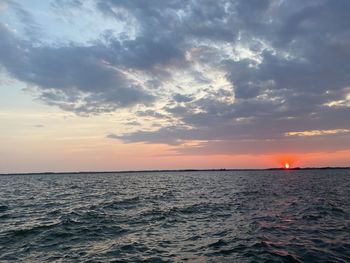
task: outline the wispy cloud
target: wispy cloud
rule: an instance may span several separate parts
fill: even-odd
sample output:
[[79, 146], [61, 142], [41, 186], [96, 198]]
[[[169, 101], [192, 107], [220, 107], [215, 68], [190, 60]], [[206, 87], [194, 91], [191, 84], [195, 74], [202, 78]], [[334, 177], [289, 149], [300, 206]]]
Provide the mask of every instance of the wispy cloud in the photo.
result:
[[299, 136], [303, 137], [316, 136], [328, 135], [339, 134], [349, 133], [350, 131], [350, 129], [335, 129], [331, 130], [314, 130], [295, 132], [288, 132], [284, 135], [289, 136]]

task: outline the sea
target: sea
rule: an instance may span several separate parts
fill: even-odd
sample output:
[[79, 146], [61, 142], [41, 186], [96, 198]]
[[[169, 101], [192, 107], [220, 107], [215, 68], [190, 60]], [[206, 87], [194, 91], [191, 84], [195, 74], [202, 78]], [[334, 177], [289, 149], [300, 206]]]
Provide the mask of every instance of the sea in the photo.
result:
[[350, 262], [350, 170], [343, 169], [329, 170], [213, 171], [109, 173], [14, 175], [0, 176], [0, 262]]

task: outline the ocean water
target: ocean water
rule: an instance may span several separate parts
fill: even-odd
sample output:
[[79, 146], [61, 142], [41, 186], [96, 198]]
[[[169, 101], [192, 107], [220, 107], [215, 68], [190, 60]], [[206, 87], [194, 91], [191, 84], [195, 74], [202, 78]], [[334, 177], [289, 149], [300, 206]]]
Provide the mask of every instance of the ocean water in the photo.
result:
[[253, 171], [169, 172], [110, 174], [87, 174], [0, 176], [0, 262], [207, 262], [350, 262], [350, 170], [312, 170], [308, 171]]

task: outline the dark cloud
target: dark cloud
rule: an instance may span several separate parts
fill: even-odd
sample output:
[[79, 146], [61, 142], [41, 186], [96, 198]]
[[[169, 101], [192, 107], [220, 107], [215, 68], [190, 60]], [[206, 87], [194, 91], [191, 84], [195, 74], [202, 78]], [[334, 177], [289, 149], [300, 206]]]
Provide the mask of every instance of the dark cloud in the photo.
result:
[[118, 108], [131, 106], [138, 103], [149, 103], [153, 101], [153, 96], [136, 83], [128, 79], [118, 71], [114, 69], [104, 61], [109, 59], [110, 54], [108, 49], [101, 45], [86, 47], [73, 46], [59, 47], [33, 47], [28, 42], [19, 39], [7, 28], [0, 24], [0, 33], [2, 40], [0, 44], [0, 51], [1, 53], [0, 62], [6, 70], [10, 74], [17, 79], [38, 87], [40, 91], [40, 99], [51, 105], [56, 105], [65, 110], [72, 111], [83, 114], [90, 113], [99, 113], [107, 111], [112, 111]]
[[[285, 138], [284, 133], [294, 130], [349, 128], [349, 123], [345, 122], [345, 115], [349, 113], [349, 108], [331, 108], [324, 105], [329, 101], [345, 99], [350, 83], [349, 66], [350, 50], [346, 45], [350, 35], [347, 25], [350, 21], [346, 11], [350, 6], [349, 1], [239, 1], [235, 2], [229, 1], [213, 8], [208, 7], [206, 1], [196, 1], [183, 7], [184, 14], [174, 32], [180, 30], [183, 38], [198, 41], [204, 46], [209, 42], [230, 42], [233, 46], [238, 42], [256, 55], [252, 58], [236, 59], [221, 57], [217, 53], [202, 62], [220, 65], [225, 69], [227, 78], [233, 85], [235, 99], [234, 103], [225, 99], [228, 95], [210, 94], [204, 97], [188, 100], [181, 94], [173, 97], [175, 103], [184, 103], [184, 105], [167, 105], [164, 109], [183, 123], [183, 128], [170, 126], [161, 128], [156, 132], [137, 132], [119, 136], [124, 142], [142, 141], [150, 143], [158, 143], [162, 141], [172, 144], [188, 140], [204, 140], [209, 141], [200, 147], [182, 148], [181, 153], [192, 152], [226, 152], [236, 153], [243, 152], [260, 152], [253, 150], [254, 145], [266, 151], [270, 144], [273, 151], [282, 151], [278, 146], [283, 141], [287, 142], [287, 150], [296, 151], [305, 141], [309, 151], [320, 150], [344, 149], [349, 145], [340, 143], [347, 138], [337, 137], [334, 142], [328, 138], [329, 143], [321, 143], [319, 138], [301, 138], [295, 139]], [[224, 32], [230, 26], [231, 33], [224, 33], [228, 38], [220, 37], [220, 33]], [[189, 29], [180, 27], [184, 21], [189, 22]], [[143, 16], [138, 16], [138, 22], [144, 22]], [[160, 21], [159, 13], [153, 19]]]
[[244, 139], [236, 140], [232, 140], [210, 141], [202, 143], [197, 146], [187, 147], [183, 146], [178, 148], [176, 151], [181, 154], [191, 155], [238, 154], [243, 154], [266, 155], [280, 153], [280, 154], [303, 153], [310, 153], [324, 151], [329, 153], [338, 151], [347, 150], [350, 148], [350, 136], [343, 136], [334, 135], [330, 136], [321, 136], [309, 138], [296, 138], [268, 140], [242, 140]]
[[189, 102], [193, 100], [194, 99], [190, 96], [188, 96], [181, 94], [175, 94], [173, 97], [173, 99], [177, 102], [181, 103], [182, 102]]
[[[96, 36], [96, 40], [84, 45], [75, 43], [57, 47], [33, 44], [10, 31], [6, 26], [0, 26], [0, 62], [4, 69], [17, 79], [37, 87], [41, 101], [81, 114], [106, 112], [139, 104], [148, 105], [135, 113], [135, 117], [151, 121], [162, 120], [162, 126], [156, 131], [143, 131], [141, 125], [139, 131], [127, 134], [111, 134], [107, 137], [128, 142], [163, 143], [177, 146], [181, 154], [199, 150], [207, 153], [230, 152], [234, 153], [253, 152], [254, 144], [259, 149], [270, 148], [275, 151], [283, 151], [277, 146], [283, 142], [294, 151], [304, 143], [311, 150], [329, 150], [347, 147], [345, 136], [326, 137], [330, 144], [320, 142], [321, 138], [288, 138], [284, 135], [290, 131], [341, 129], [350, 127], [346, 120], [350, 110], [346, 97], [349, 93], [350, 81], [349, 14], [350, 2], [346, 0], [279, 1], [275, 0], [215, 1], [154, 0], [150, 1], [126, 0], [95, 0], [95, 12], [125, 28], [118, 34], [111, 30]], [[62, 8], [79, 8], [82, 2], [57, 0], [51, 5]], [[199, 140], [205, 142], [195, 148], [182, 147], [183, 143], [190, 140]], [[23, 23], [27, 20], [29, 25], [33, 25], [26, 13], [17, 12]], [[328, 107], [330, 101], [344, 101], [336, 107]], [[151, 102], [163, 102], [152, 108]]]
[[160, 119], [165, 118], [166, 118], [168, 117], [164, 114], [158, 112], [154, 110], [146, 110], [144, 111], [140, 111], [136, 112], [136, 115], [140, 117], [151, 117]]
[[113, 134], [112, 137], [110, 134], [106, 137], [113, 139], [118, 139], [122, 140], [126, 143], [142, 142], [159, 144], [180, 145], [182, 140], [186, 139], [190, 139], [196, 136], [198, 140], [199, 134], [194, 130], [190, 130], [177, 126], [166, 127], [160, 128], [157, 132], [147, 131], [143, 131], [128, 135], [121, 136]]
[[173, 60], [179, 60], [183, 59], [183, 55], [181, 50], [175, 45], [176, 41], [170, 37], [165, 37], [165, 36], [158, 39], [155, 37], [139, 37], [134, 40], [127, 40], [122, 43], [113, 43], [115, 48], [116, 53], [119, 58], [119, 63], [126, 67], [131, 68], [135, 68], [139, 69], [148, 70], [157, 65], [162, 65], [167, 64]]

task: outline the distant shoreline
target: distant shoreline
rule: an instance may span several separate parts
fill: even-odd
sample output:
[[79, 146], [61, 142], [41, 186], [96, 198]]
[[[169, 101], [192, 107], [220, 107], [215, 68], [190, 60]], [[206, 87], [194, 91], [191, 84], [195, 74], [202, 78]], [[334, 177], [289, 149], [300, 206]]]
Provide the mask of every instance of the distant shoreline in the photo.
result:
[[301, 170], [329, 170], [350, 169], [350, 167], [295, 167], [287, 169], [283, 168], [266, 168], [260, 169], [256, 168], [256, 169], [251, 168], [233, 169], [224, 169], [226, 168], [218, 169], [180, 169], [158, 170], [136, 170], [114, 171], [89, 171], [67, 172], [51, 172], [19, 173], [4, 173], [0, 174], [0, 176], [17, 175], [52, 175], [83, 174], [111, 174], [134, 173], [146, 173], [169, 172], [198, 172], [221, 171], [275, 171], [284, 170], [288, 171]]

